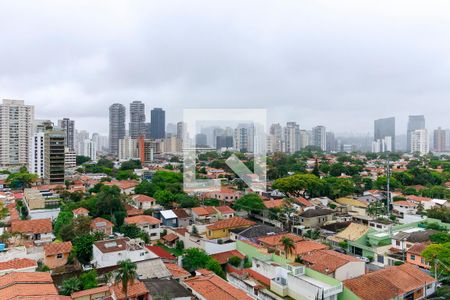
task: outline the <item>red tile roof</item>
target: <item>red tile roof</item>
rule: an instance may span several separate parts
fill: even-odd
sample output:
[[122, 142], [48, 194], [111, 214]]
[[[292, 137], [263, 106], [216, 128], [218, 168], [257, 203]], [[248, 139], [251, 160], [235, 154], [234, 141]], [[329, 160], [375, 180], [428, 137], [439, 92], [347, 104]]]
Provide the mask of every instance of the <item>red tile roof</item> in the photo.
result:
[[255, 222], [239, 217], [232, 217], [232, 218], [221, 220], [211, 225], [207, 226], [208, 231], [209, 230], [214, 230], [227, 229], [243, 227], [247, 227], [255, 224]]
[[103, 293], [107, 292], [108, 296], [109, 294], [109, 287], [105, 285], [105, 286], [98, 287], [85, 290], [76, 292], [71, 294], [71, 297], [75, 299], [75, 298], [79, 298], [92, 295], [99, 293]]
[[392, 203], [395, 207], [395, 205], [406, 206], [411, 207], [415, 207], [418, 205], [407, 201], [396, 201]]
[[119, 187], [120, 189], [124, 190], [132, 188], [138, 185], [140, 183], [136, 180], [123, 180], [117, 181], [119, 180], [114, 180], [110, 182], [104, 182], [105, 185], [111, 186], [115, 185]]
[[51, 233], [52, 231], [52, 224], [51, 219], [35, 219], [33, 220], [16, 220], [11, 222], [11, 232], [15, 232], [33, 234], [47, 233]]
[[303, 206], [309, 207], [314, 205], [308, 200], [302, 197], [297, 197], [299, 198], [295, 198], [294, 201], [295, 202]]
[[83, 207], [78, 207], [80, 208], [77, 208], [73, 210], [72, 211], [74, 215], [82, 215], [87, 214], [89, 213], [89, 209], [88, 211], [87, 209]]
[[300, 256], [304, 255], [313, 251], [326, 249], [329, 247], [325, 245], [314, 241], [309, 240], [305, 240], [303, 241], [297, 242], [295, 245], [295, 254]]
[[263, 202], [266, 208], [270, 209], [271, 208], [277, 208], [281, 207], [285, 205], [285, 201], [283, 199], [280, 199], [276, 200], [271, 200], [265, 201]]
[[154, 217], [147, 215], [139, 215], [137, 216], [129, 217], [125, 218], [125, 221], [123, 221], [127, 224], [160, 224], [161, 222], [160, 220]]
[[158, 256], [163, 259], [174, 260], [177, 258], [171, 254], [163, 248], [159, 246], [151, 246], [147, 245], [149, 246], [145, 246], [146, 248]]
[[44, 246], [44, 252], [46, 256], [57, 255], [55, 254], [66, 253], [70, 253], [72, 249], [72, 243], [69, 241], [65, 242], [57, 243], [52, 243], [45, 245]]
[[201, 207], [195, 207], [191, 209], [193, 213], [194, 213], [199, 216], [203, 216], [216, 215], [217, 213], [217, 211], [211, 206], [203, 206]]
[[303, 238], [299, 236], [292, 233], [280, 233], [282, 234], [270, 235], [262, 237], [261, 237], [257, 240], [261, 243], [268, 246], [276, 246], [281, 245], [281, 239], [285, 237], [292, 239], [294, 243], [298, 242], [303, 240]]
[[173, 233], [168, 233], [170, 234], [166, 234], [163, 238], [164, 240], [168, 242], [172, 242], [178, 239], [178, 236], [177, 235]]
[[105, 219], [100, 217], [97, 217], [91, 221], [91, 228], [95, 229], [99, 228], [108, 227], [113, 227], [114, 225], [113, 223], [108, 220]]
[[[133, 284], [128, 282], [128, 286], [127, 295], [129, 299], [134, 298], [138, 298], [136, 297], [147, 295], [149, 292], [144, 283], [139, 281], [135, 279]], [[122, 283], [119, 283], [112, 286], [111, 289], [117, 300], [126, 300], [125, 295], [122, 290]]]
[[217, 206], [219, 207], [214, 207], [214, 209], [222, 214], [230, 214], [235, 213], [235, 210], [228, 206]]
[[417, 243], [415, 244], [407, 250], [407, 252], [412, 254], [420, 256], [422, 252], [430, 243], [431, 242], [426, 242], [422, 243]]
[[190, 277], [191, 276], [190, 272], [187, 271], [181, 267], [176, 264], [172, 263], [165, 263], [165, 265], [166, 267], [175, 279], [184, 278]]
[[432, 198], [419, 196], [413, 195], [409, 195], [405, 198], [407, 198], [407, 200], [409, 200], [417, 202], [427, 202], [432, 201]]
[[132, 199], [137, 202], [156, 202], [155, 198], [145, 195], [141, 194], [137, 194], [132, 196]]
[[391, 267], [366, 274], [362, 276], [344, 281], [344, 285], [360, 298], [367, 300], [379, 300], [395, 298], [407, 292], [412, 291], [430, 283], [435, 282], [435, 279], [421, 271], [413, 265], [407, 263], [400, 266]]
[[232, 251], [221, 252], [223, 253], [218, 253], [211, 255], [212, 258], [216, 260], [221, 264], [223, 264], [227, 263], [230, 258], [235, 256], [240, 258], [243, 259], [245, 258], [245, 255], [244, 255], [237, 250], [230, 250]]
[[191, 289], [195, 292], [201, 295], [204, 299], [209, 300], [253, 300], [245, 292], [235, 287], [229, 283], [218, 276], [210, 272], [205, 272], [205, 274], [193, 277], [185, 280], [184, 283]]
[[58, 295], [58, 292], [49, 273], [45, 272], [13, 272], [0, 277], [0, 299], [25, 299], [33, 297], [37, 297], [44, 300], [44, 296], [54, 296]]
[[341, 267], [345, 265], [350, 262], [360, 262], [365, 263], [354, 257], [331, 250], [319, 250], [311, 253], [307, 254], [301, 256], [302, 260], [312, 269], [326, 274], [330, 274], [335, 272], [337, 268]]
[[37, 267], [37, 263], [35, 260], [26, 258], [17, 258], [8, 261], [2, 262], [0, 262], [0, 270], [9, 270], [13, 269], [18, 270], [22, 269], [27, 268]]
[[181, 217], [181, 219], [185, 218], [189, 218], [189, 216], [185, 209], [179, 208], [175, 208], [177, 209], [172, 209], [172, 210], [176, 216], [180, 219]]

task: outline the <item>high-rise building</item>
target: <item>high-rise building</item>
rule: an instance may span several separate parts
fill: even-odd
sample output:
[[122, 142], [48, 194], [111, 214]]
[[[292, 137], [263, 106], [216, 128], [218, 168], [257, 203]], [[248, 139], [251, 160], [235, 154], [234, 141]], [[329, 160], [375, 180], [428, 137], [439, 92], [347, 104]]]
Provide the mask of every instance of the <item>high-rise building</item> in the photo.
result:
[[217, 136], [216, 139], [216, 149], [219, 150], [225, 148], [232, 148], [233, 146], [233, 136], [229, 136], [224, 135], [220, 136]]
[[109, 150], [111, 154], [118, 155], [119, 145], [119, 140], [125, 136], [125, 127], [126, 109], [124, 105], [117, 103], [110, 105], [109, 112]]
[[23, 100], [10, 100], [4, 99], [0, 107], [0, 166], [26, 166], [29, 162], [29, 158], [30, 144], [33, 133], [34, 115], [34, 107], [30, 105], [25, 105]]
[[337, 151], [337, 144], [335, 136], [333, 132], [327, 132], [326, 135], [326, 151], [331, 152]]
[[151, 139], [163, 139], [165, 136], [165, 111], [161, 108], [155, 108], [151, 110], [151, 122], [150, 129]]
[[59, 128], [55, 128], [53, 129], [46, 130], [44, 137], [45, 146], [44, 151], [44, 178], [46, 182], [50, 184], [59, 183], [64, 183], [65, 175], [65, 140], [66, 134], [64, 130]]
[[79, 155], [83, 155], [84, 151], [84, 143], [86, 139], [89, 139], [89, 132], [85, 130], [75, 130], [75, 152]]
[[74, 150], [70, 150], [70, 149], [66, 147], [65, 150], [65, 165], [66, 173], [68, 169], [72, 169], [76, 168], [76, 154]]
[[292, 154], [300, 150], [301, 148], [300, 134], [300, 130], [299, 125], [295, 122], [287, 122], [285, 127], [284, 128], [284, 152]]
[[272, 153], [277, 152], [282, 152], [283, 150], [283, 129], [281, 125], [282, 124], [276, 123], [271, 125], [269, 132], [269, 137], [268, 139], [269, 143], [267, 149], [268, 147], [268, 152]]
[[119, 160], [127, 160], [140, 158], [139, 157], [137, 145], [137, 139], [133, 139], [129, 136], [125, 136], [124, 138], [119, 140], [119, 155], [118, 153]]
[[376, 140], [372, 142], [372, 152], [374, 153], [387, 152], [391, 152], [393, 147], [392, 142], [392, 137], [390, 136], [386, 136], [385, 138]]
[[83, 156], [89, 157], [92, 161], [96, 161], [97, 157], [97, 147], [96, 142], [92, 139], [86, 139], [83, 144], [84, 144], [84, 147]]
[[317, 126], [312, 129], [312, 144], [317, 147], [321, 149], [322, 151], [326, 151], [326, 136], [327, 138], [326, 131], [326, 127], [324, 126]]
[[68, 118], [63, 118], [62, 120], [58, 120], [58, 127], [59, 127], [65, 131], [66, 135], [65, 141], [66, 145], [65, 146], [72, 150], [76, 149], [75, 148], [75, 121]]
[[242, 152], [246, 152], [253, 153], [254, 151], [254, 125], [250, 123], [248, 124], [239, 124], [235, 130], [234, 135], [234, 148]]
[[374, 141], [382, 140], [386, 138], [387, 137], [391, 137], [390, 142], [391, 146], [389, 150], [388, 148], [386, 151], [393, 152], [395, 151], [395, 117], [389, 117], [391, 118], [387, 118], [379, 119], [374, 121]]
[[429, 153], [428, 133], [426, 129], [417, 129], [419, 130], [412, 131], [411, 134], [411, 152], [414, 153], [418, 153], [421, 155], [425, 155]]
[[433, 144], [433, 150], [436, 152], [443, 152], [447, 151], [447, 143], [446, 139], [447, 137], [446, 130], [443, 130], [440, 126], [438, 129], [434, 130], [433, 137], [434, 137]]
[[197, 133], [195, 137], [195, 145], [198, 147], [203, 147], [207, 146], [207, 135], [203, 133]]
[[53, 123], [48, 120], [35, 120], [35, 131], [32, 138], [29, 156], [28, 172], [38, 175], [39, 178], [44, 179], [45, 175], [45, 131], [53, 129]]
[[130, 115], [129, 132], [129, 136], [132, 138], [137, 138], [141, 136], [145, 136], [145, 104], [140, 101], [134, 101], [130, 103]]
[[311, 133], [306, 130], [300, 130], [299, 137], [300, 135], [300, 149], [303, 149], [308, 146], [311, 145]]
[[166, 135], [169, 134], [173, 135], [177, 134], [178, 130], [178, 123], [176, 124], [172, 123], [168, 123], [166, 126]]
[[421, 129], [425, 129], [425, 117], [422, 115], [410, 115], [408, 119], [407, 132], [407, 148], [406, 148], [408, 152], [413, 152], [411, 147], [412, 147], [411, 135], [413, 131]]

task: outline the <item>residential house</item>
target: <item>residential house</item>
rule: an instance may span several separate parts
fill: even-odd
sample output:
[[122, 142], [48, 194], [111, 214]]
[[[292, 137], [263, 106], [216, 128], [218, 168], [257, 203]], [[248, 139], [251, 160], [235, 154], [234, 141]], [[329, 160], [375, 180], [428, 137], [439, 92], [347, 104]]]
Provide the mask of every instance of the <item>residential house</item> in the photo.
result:
[[332, 277], [341, 281], [357, 277], [365, 274], [366, 264], [365, 262], [352, 256], [340, 253], [333, 250], [318, 250], [301, 256], [302, 261], [307, 267]]
[[89, 289], [76, 292], [71, 294], [71, 298], [74, 300], [88, 300], [107, 299], [111, 296], [110, 287], [106, 285], [98, 287]]
[[232, 218], [220, 220], [206, 227], [206, 236], [208, 239], [212, 239], [229, 238], [230, 234], [230, 230], [238, 228], [246, 228], [251, 226], [255, 224], [255, 222], [239, 217], [234, 217]]
[[75, 218], [79, 217], [81, 216], [86, 217], [90, 216], [87, 214], [89, 214], [89, 210], [87, 210], [87, 209], [83, 207], [78, 207], [80, 208], [77, 208], [73, 210], [72, 211], [73, 214]]
[[7, 274], [0, 277], [0, 299], [48, 299], [61, 300], [72, 299], [69, 297], [59, 296], [58, 291], [53, 282], [51, 275], [47, 272], [13, 272], [8, 274]]
[[167, 268], [172, 275], [172, 279], [173, 278], [177, 280], [184, 280], [187, 278], [191, 277], [191, 273], [187, 271], [177, 264], [173, 263], [165, 263], [166, 268]]
[[159, 212], [159, 213], [161, 217], [161, 222], [163, 226], [174, 227], [178, 227], [178, 218], [176, 214], [175, 214], [173, 210], [163, 210]]
[[114, 224], [108, 220], [105, 219], [100, 217], [97, 217], [91, 221], [91, 225], [90, 225], [92, 233], [93, 232], [100, 232], [104, 234], [106, 236], [112, 235], [113, 231], [113, 228]]
[[295, 243], [299, 242], [305, 239], [297, 235], [290, 233], [279, 233], [281, 234], [269, 235], [265, 236], [257, 239], [258, 244], [268, 249], [269, 251], [274, 252], [279, 249], [279, 248], [282, 244], [281, 240], [284, 238], [288, 238], [292, 240]]
[[218, 213], [214, 208], [213, 206], [202, 206], [200, 207], [195, 207], [191, 209], [192, 218], [194, 222], [211, 223], [217, 221], [218, 217]]
[[226, 264], [231, 257], [237, 257], [241, 259], [242, 261], [245, 257], [245, 255], [244, 255], [237, 250], [229, 250], [231, 251], [219, 252], [221, 253], [212, 254], [211, 257], [217, 261], [222, 265]]
[[409, 202], [419, 205], [420, 202], [423, 206], [425, 210], [428, 210], [432, 208], [436, 205], [432, 198], [419, 196], [413, 195], [407, 195], [406, 198]]
[[430, 243], [431, 242], [425, 242], [421, 243], [417, 243], [415, 244], [407, 250], [406, 258], [406, 262], [417, 266], [421, 268], [428, 269], [430, 269], [430, 265], [421, 254]]
[[403, 218], [405, 214], [406, 215], [412, 215], [417, 213], [417, 209], [418, 205], [415, 203], [408, 201], [396, 201], [392, 203], [393, 209], [393, 213], [395, 213], [398, 217]]
[[300, 214], [299, 215], [299, 220], [301, 224], [308, 228], [317, 228], [332, 220], [333, 218], [334, 211], [329, 209], [320, 208], [316, 208], [314, 209], [310, 209], [306, 210]]
[[136, 194], [131, 197], [133, 206], [137, 207], [136, 208], [145, 210], [154, 208], [157, 204], [156, 201], [157, 200], [152, 197], [146, 195], [140, 194]]
[[35, 272], [37, 268], [37, 261], [32, 259], [24, 258], [16, 258], [11, 260], [0, 262], [0, 276], [10, 273], [15, 272]]
[[400, 231], [396, 233], [392, 236], [392, 247], [399, 250], [406, 250], [413, 246], [414, 244], [419, 243], [430, 241], [430, 236], [438, 232], [434, 230], [424, 230], [423, 228], [415, 227], [413, 228], [408, 228]]
[[190, 225], [190, 221], [191, 219], [189, 215], [186, 211], [185, 209], [181, 208], [174, 208], [176, 209], [172, 209], [172, 210], [177, 217], [177, 223], [178, 227], [186, 227]]
[[221, 219], [226, 219], [231, 218], [235, 216], [235, 210], [228, 206], [218, 206], [216, 207], [212, 207], [217, 211], [218, 215], [218, 218]]
[[197, 271], [197, 275], [195, 277], [186, 279], [182, 283], [197, 299], [204, 300], [216, 300], [220, 299], [235, 300], [252, 300], [252, 298], [243, 291], [235, 287], [228, 282], [213, 273], [213, 272], [201, 269]]
[[118, 186], [122, 193], [123, 193], [127, 195], [134, 193], [134, 189], [139, 183], [139, 181], [135, 180], [113, 180], [110, 182], [107, 181], [103, 184], [110, 186]]
[[158, 256], [151, 252], [142, 245], [136, 241], [128, 238], [118, 238], [120, 239], [106, 240], [98, 241], [93, 244], [93, 257], [92, 264], [97, 268], [103, 268], [105, 267], [116, 266], [120, 260], [121, 261], [129, 259], [133, 262], [136, 262], [158, 258]]
[[159, 246], [146, 245], [145, 247], [151, 252], [158, 256], [160, 258], [161, 258], [164, 263], [169, 262], [173, 263], [174, 262], [177, 260], [177, 257], [173, 255], [163, 248]]
[[221, 201], [225, 203], [231, 203], [242, 197], [243, 193], [243, 192], [232, 189], [222, 187], [220, 191], [208, 192], [202, 196], [206, 199], [216, 199]]
[[50, 269], [54, 269], [66, 265], [72, 248], [72, 243], [69, 241], [65, 242], [57, 243], [51, 243], [44, 246], [44, 264], [50, 268]]
[[270, 199], [272, 200], [263, 201], [263, 203], [267, 210], [268, 209], [281, 208], [286, 206], [288, 205], [286, 201], [283, 199]]
[[404, 264], [399, 266], [394, 266], [369, 273], [362, 276], [344, 281], [344, 286], [352, 292], [348, 294], [348, 298], [357, 298], [367, 300], [409, 299], [420, 299], [429, 296], [435, 292], [436, 286], [436, 280], [432, 277], [423, 272], [418, 268], [410, 264]]
[[134, 282], [129, 282], [127, 289], [127, 295], [124, 294], [122, 287], [122, 283], [117, 283], [110, 287], [112, 299], [119, 300], [151, 300], [151, 296], [149, 295], [149, 291], [144, 283], [136, 279]]
[[328, 249], [328, 246], [311, 240], [304, 240], [295, 243], [294, 248], [291, 253], [286, 253], [284, 248], [283, 245], [279, 245], [278, 248], [277, 254], [286, 257], [291, 260], [293, 261], [298, 257], [302, 257], [315, 251], [320, 250]]
[[153, 217], [148, 215], [139, 215], [141, 216], [126, 217], [124, 221], [125, 224], [133, 224], [148, 234], [150, 240], [159, 240], [160, 238], [160, 225], [161, 221], [156, 218]]
[[244, 228], [238, 228], [230, 230], [230, 238], [233, 240], [248, 240], [257, 243], [259, 238], [267, 236], [272, 236], [283, 232], [280, 228], [272, 226], [265, 224], [257, 224], [250, 227]]
[[346, 228], [333, 236], [328, 237], [327, 240], [330, 241], [333, 246], [338, 246], [340, 242], [355, 241], [359, 239], [365, 235], [369, 230], [369, 227], [365, 225], [357, 223], [350, 223]]
[[356, 199], [345, 197], [334, 200], [336, 203], [347, 206], [347, 213], [351, 215], [366, 216], [367, 214], [368, 202]]
[[190, 300], [194, 298], [192, 294], [182, 285], [177, 280], [173, 279], [147, 279], [143, 281], [149, 291], [150, 295], [153, 299], [166, 299], [170, 297], [171, 300]]
[[35, 244], [43, 244], [51, 242], [54, 238], [52, 231], [52, 223], [51, 219], [35, 219], [33, 220], [16, 220], [11, 222], [11, 227], [10, 229], [12, 233], [19, 233], [23, 235], [28, 239], [34, 241]]

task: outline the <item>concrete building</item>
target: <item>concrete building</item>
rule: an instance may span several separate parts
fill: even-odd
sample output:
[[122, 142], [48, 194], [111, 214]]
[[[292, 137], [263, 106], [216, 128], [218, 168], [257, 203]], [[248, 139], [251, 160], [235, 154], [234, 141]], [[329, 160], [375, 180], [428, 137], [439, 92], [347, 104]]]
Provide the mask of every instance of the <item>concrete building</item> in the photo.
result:
[[114, 103], [109, 108], [109, 151], [111, 154], [118, 155], [119, 149], [119, 140], [125, 136], [125, 129], [126, 109], [124, 105], [118, 103]]
[[285, 127], [284, 130], [284, 152], [292, 154], [300, 150], [301, 148], [300, 136], [300, 132], [299, 125], [295, 122], [287, 122]]
[[324, 126], [319, 126], [321, 125], [314, 127], [312, 130], [312, 145], [313, 145], [319, 148], [323, 151], [326, 151], [326, 136], [327, 138], [326, 131], [326, 127]]
[[26, 166], [29, 161], [29, 155], [31, 138], [33, 133], [34, 115], [34, 107], [30, 105], [25, 105], [23, 100], [10, 100], [4, 99], [0, 107], [0, 118], [1, 122], [0, 127], [0, 166], [8, 167], [9, 166]]
[[161, 108], [155, 108], [151, 110], [150, 137], [152, 139], [161, 139], [165, 138], [165, 111]]
[[125, 160], [136, 159], [140, 156], [138, 154], [137, 139], [134, 139], [129, 136], [125, 136], [124, 138], [119, 140], [119, 152], [118, 154], [119, 160]]
[[407, 132], [407, 151], [412, 152], [412, 132], [416, 130], [423, 129], [425, 129], [425, 117], [422, 115], [410, 115], [408, 119]]
[[146, 121], [145, 112], [145, 104], [140, 101], [134, 101], [130, 103], [130, 117], [129, 130], [129, 134], [131, 138], [137, 138], [141, 136], [145, 136], [145, 119]]
[[310, 145], [311, 145], [311, 134], [306, 130], [300, 130], [300, 148], [302, 149]]
[[420, 129], [412, 132], [411, 133], [411, 152], [414, 153], [418, 152], [421, 155], [425, 155], [429, 153], [429, 149], [428, 132], [426, 129]]
[[45, 148], [44, 153], [45, 157], [44, 162], [44, 177], [46, 182], [51, 184], [56, 183], [64, 183], [65, 175], [65, 140], [66, 134], [64, 130], [58, 129], [55, 129], [46, 131], [44, 136]]
[[66, 147], [65, 150], [65, 167], [66, 171], [68, 169], [75, 168], [76, 166], [76, 153], [74, 150], [70, 150], [70, 149]]
[[235, 130], [234, 133], [234, 148], [242, 152], [253, 152], [254, 148], [254, 129], [253, 124], [239, 124]]
[[338, 150], [337, 143], [335, 136], [336, 135], [332, 132], [326, 132], [326, 151], [331, 152], [336, 151]]
[[374, 141], [382, 140], [386, 138], [387, 137], [391, 137], [391, 149], [386, 151], [394, 152], [395, 150], [395, 117], [389, 117], [391, 118], [387, 118], [379, 119], [374, 121]]
[[223, 135], [225, 136], [217, 136], [216, 139], [216, 149], [219, 150], [225, 148], [232, 148], [233, 146], [233, 136], [227, 136]]
[[83, 155], [89, 157], [92, 161], [96, 161], [97, 157], [97, 146], [94, 140], [92, 139], [86, 139], [83, 144], [84, 144], [84, 148]]
[[434, 130], [433, 135], [433, 151], [438, 152], [443, 152], [448, 151], [446, 138], [447, 138], [446, 130], [443, 130], [440, 126], [438, 129]]
[[32, 137], [29, 160], [28, 169], [29, 172], [38, 175], [39, 178], [44, 178], [44, 162], [45, 158], [44, 151], [45, 146], [44, 140], [45, 132], [36, 132]]
[[385, 138], [376, 140], [372, 142], [372, 152], [375, 153], [388, 152], [392, 152], [393, 147], [392, 142], [392, 137], [390, 136], [386, 136]]
[[66, 134], [65, 141], [65, 146], [69, 148], [71, 150], [75, 150], [75, 121], [68, 118], [63, 118], [62, 120], [58, 120], [58, 127], [59, 127], [64, 130], [65, 134]]
[[283, 150], [283, 130], [282, 126], [278, 123], [276, 123], [271, 125], [269, 133], [268, 152], [271, 153], [278, 152], [282, 152]]

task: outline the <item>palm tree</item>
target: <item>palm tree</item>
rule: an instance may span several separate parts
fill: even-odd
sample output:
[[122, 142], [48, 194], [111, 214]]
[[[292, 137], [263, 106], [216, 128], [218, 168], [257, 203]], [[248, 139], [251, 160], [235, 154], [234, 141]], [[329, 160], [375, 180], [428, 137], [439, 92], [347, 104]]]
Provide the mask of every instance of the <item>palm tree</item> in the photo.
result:
[[121, 281], [122, 285], [122, 291], [123, 291], [125, 295], [125, 299], [129, 299], [127, 294], [128, 290], [128, 285], [129, 283], [133, 284], [135, 279], [137, 275], [136, 271], [137, 265], [130, 260], [129, 259], [124, 261], [119, 261], [118, 265], [119, 267], [115, 279], [116, 284], [120, 283]]
[[286, 258], [288, 258], [288, 256], [293, 254], [295, 247], [294, 241], [290, 238], [286, 236], [283, 236], [280, 241], [283, 246], [283, 247], [285, 254]]
[[81, 290], [81, 283], [80, 279], [76, 277], [73, 277], [63, 281], [62, 287], [62, 291], [61, 289], [62, 294], [68, 296], [77, 291]]

